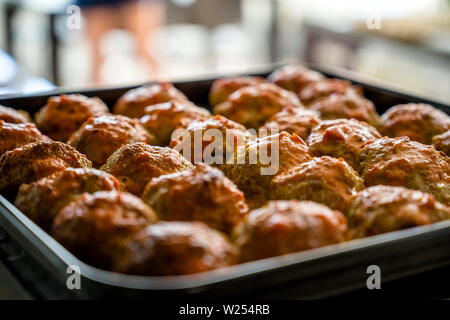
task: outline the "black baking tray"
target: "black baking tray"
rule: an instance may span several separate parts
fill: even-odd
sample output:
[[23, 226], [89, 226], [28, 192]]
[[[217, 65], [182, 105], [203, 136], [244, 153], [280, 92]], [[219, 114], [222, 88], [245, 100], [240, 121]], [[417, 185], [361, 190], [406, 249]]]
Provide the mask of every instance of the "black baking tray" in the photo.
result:
[[[58, 299], [65, 298], [119, 298], [136, 299], [169, 297], [210, 299], [215, 298], [320, 298], [333, 296], [366, 287], [368, 265], [380, 266], [382, 283], [440, 267], [450, 265], [450, 221], [445, 221], [426, 226], [412, 228], [297, 253], [265, 259], [198, 274], [182, 276], [158, 277], [134, 276], [114, 273], [94, 268], [80, 261], [24, 215], [11, 204], [12, 200], [0, 195], [0, 259], [33, 297]], [[449, 114], [450, 109], [448, 105], [397, 91], [382, 84], [345, 70], [310, 66], [328, 76], [346, 79], [362, 87], [367, 98], [374, 102], [380, 114], [392, 105], [410, 102], [429, 103]], [[117, 88], [76, 90], [70, 91], [58, 90], [39, 95], [29, 95], [0, 97], [0, 104], [26, 110], [33, 114], [43, 106], [49, 96], [64, 93], [80, 93], [90, 96], [98, 96], [111, 107], [120, 96], [134, 86]], [[180, 81], [173, 83], [198, 105], [208, 107], [208, 93], [213, 80], [226, 75], [221, 75], [203, 79], [188, 81]], [[67, 270], [70, 265], [77, 265], [81, 271], [81, 290], [69, 290], [65, 284], [69, 276]], [[274, 67], [272, 66], [252, 75], [267, 76]]]

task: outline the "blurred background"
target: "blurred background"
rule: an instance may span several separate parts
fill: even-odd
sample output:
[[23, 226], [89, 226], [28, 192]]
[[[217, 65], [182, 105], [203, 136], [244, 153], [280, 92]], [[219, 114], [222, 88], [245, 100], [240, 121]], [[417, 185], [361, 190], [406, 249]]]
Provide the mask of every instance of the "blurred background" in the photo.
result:
[[93, 0], [0, 0], [0, 94], [27, 93], [49, 90], [55, 86], [82, 88], [93, 86], [115, 86], [137, 84], [152, 80], [176, 80], [196, 78], [212, 74], [241, 73], [257, 70], [270, 63], [304, 62], [350, 69], [379, 80], [406, 91], [450, 104], [450, 0], [444, 0], [338, 0]]

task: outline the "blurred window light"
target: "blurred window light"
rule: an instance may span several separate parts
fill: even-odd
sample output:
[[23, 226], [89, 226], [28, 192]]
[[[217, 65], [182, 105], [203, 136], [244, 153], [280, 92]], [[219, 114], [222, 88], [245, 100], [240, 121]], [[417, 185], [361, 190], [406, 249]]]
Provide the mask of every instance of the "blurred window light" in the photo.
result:
[[171, 2], [180, 7], [187, 7], [191, 6], [196, 3], [196, 0], [171, 0]]

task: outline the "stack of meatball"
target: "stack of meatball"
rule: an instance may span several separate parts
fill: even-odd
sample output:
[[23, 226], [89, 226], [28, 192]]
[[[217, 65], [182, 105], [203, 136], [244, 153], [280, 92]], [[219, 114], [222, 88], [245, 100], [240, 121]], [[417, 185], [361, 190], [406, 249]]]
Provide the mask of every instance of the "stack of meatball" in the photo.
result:
[[[34, 124], [27, 113], [0, 106], [0, 192], [15, 195], [15, 206], [82, 260], [97, 267], [121, 273], [158, 276], [196, 273], [249, 261], [306, 250], [391, 231], [428, 224], [450, 218], [450, 117], [430, 105], [418, 104], [395, 105], [380, 117], [373, 103], [365, 98], [361, 89], [344, 80], [332, 79], [301, 66], [290, 65], [277, 69], [266, 79], [259, 77], [235, 77], [216, 80], [212, 86], [209, 98], [214, 115], [193, 103], [170, 83], [152, 84], [127, 91], [113, 106], [113, 114], [100, 99], [76, 94], [50, 97], [46, 105], [34, 115]], [[232, 141], [224, 139], [213, 162], [207, 161], [203, 153], [216, 139], [206, 133], [209, 128], [231, 136]], [[253, 156], [265, 147], [269, 154], [277, 153], [276, 170], [262, 173], [274, 164]], [[200, 148], [193, 144], [188, 156], [177, 151], [182, 144], [200, 133]], [[183, 136], [176, 135], [177, 129], [183, 129]]]

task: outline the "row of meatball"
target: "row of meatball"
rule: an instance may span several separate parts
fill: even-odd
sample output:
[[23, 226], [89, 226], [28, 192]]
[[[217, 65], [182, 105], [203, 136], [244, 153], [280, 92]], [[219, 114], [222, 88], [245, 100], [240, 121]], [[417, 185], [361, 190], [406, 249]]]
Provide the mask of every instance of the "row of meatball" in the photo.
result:
[[333, 210], [326, 206], [313, 201], [286, 200], [270, 201], [260, 208], [249, 211], [242, 193], [221, 171], [204, 164], [198, 164], [182, 171], [153, 178], [146, 186], [141, 199], [128, 193], [120, 191], [120, 182], [113, 176], [98, 169], [66, 169], [32, 183], [22, 185], [16, 198], [15, 205], [78, 257], [95, 266], [118, 272], [146, 275], [171, 275], [186, 274], [210, 270], [243, 262], [305, 250], [338, 243], [348, 240], [435, 222], [450, 218], [450, 209], [437, 201], [429, 194], [400, 187], [374, 186], [356, 193], [344, 212]]

